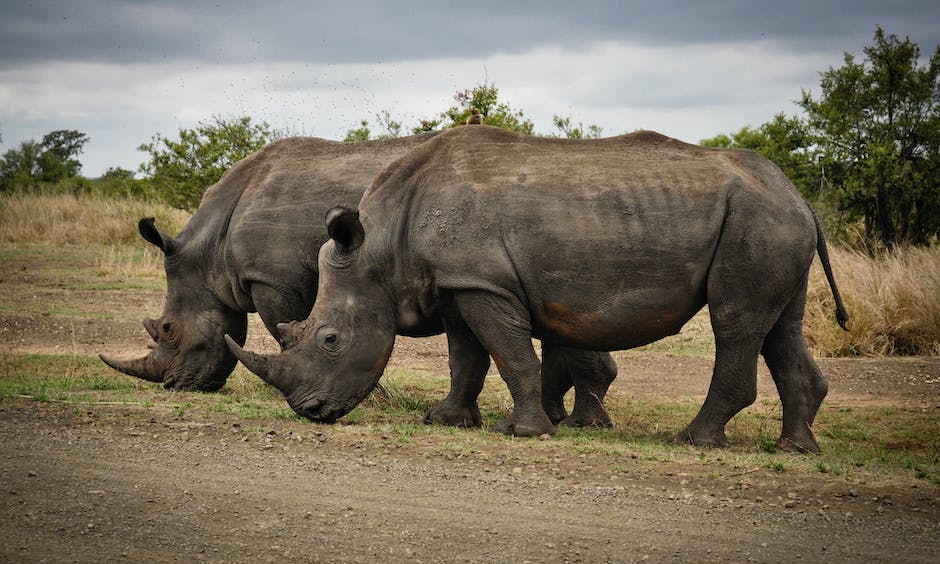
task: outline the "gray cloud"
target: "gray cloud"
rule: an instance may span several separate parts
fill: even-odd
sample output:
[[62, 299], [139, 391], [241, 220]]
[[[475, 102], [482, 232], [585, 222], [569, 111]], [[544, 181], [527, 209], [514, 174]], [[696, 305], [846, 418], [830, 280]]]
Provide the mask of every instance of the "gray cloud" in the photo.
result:
[[473, 2], [343, 0], [323, 2], [296, 1], [261, 4], [256, 2], [126, 1], [91, 0], [80, 2], [63, 0], [48, 2], [14, 2], [6, 6], [0, 24], [0, 65], [42, 61], [154, 62], [185, 59], [223, 63], [283, 60], [341, 63], [386, 62], [447, 57], [482, 58], [497, 53], [517, 53], [549, 43], [573, 50], [595, 42], [610, 41], [656, 45], [700, 43], [744, 43], [765, 38], [787, 39], [792, 49], [815, 49], [837, 42], [852, 50], [869, 39], [876, 23], [890, 32], [906, 34], [926, 45], [936, 45], [940, 36], [940, 3], [933, 1], [893, 1], [888, 8], [882, 1], [831, 1], [805, 0], [777, 1], [727, 0], [720, 2], [533, 1], [513, 2], [485, 0]]
[[94, 176], [115, 165], [134, 169], [144, 158], [135, 148], [158, 132], [169, 136], [216, 115], [245, 115], [302, 134], [341, 139], [348, 129], [386, 109], [409, 127], [453, 104], [453, 92], [490, 80], [500, 88], [500, 98], [525, 111], [541, 133], [550, 131], [552, 115], [570, 115], [574, 120], [601, 125], [609, 136], [646, 127], [692, 142], [747, 125], [759, 125], [780, 111], [791, 113], [802, 89], [818, 87], [818, 72], [841, 64], [843, 51], [858, 52], [871, 42], [875, 26], [916, 41], [928, 57], [940, 42], [940, 2], [714, 0], [710, 1], [584, 1], [466, 2], [422, 1], [238, 2], [55, 0], [46, 2], [4, 2], [0, 19], [0, 131], [5, 149], [55, 129], [78, 129], [92, 137], [81, 159], [86, 174]]

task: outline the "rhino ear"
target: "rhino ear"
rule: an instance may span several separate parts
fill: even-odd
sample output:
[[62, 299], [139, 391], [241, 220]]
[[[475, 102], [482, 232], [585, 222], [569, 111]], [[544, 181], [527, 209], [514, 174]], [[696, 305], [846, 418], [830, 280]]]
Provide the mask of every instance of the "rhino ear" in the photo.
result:
[[165, 254], [169, 255], [176, 251], [176, 243], [174, 239], [160, 231], [154, 224], [155, 218], [151, 217], [141, 219], [138, 224], [139, 231], [143, 238], [154, 245], [160, 248]]
[[340, 251], [345, 252], [352, 252], [362, 245], [365, 235], [363, 227], [359, 219], [359, 212], [355, 209], [343, 206], [337, 206], [330, 209], [326, 214], [325, 220], [329, 235], [334, 241]]

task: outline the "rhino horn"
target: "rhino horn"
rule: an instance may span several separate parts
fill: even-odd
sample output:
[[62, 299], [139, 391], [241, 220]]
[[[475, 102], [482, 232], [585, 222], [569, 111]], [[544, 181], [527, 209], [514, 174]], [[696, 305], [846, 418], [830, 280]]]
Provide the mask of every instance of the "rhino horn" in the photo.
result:
[[271, 357], [254, 353], [243, 348], [231, 337], [226, 333], [224, 337], [227, 345], [234, 356], [250, 371], [258, 376], [263, 380], [278, 388], [278, 382], [275, 374], [277, 373], [271, 368], [274, 363]]
[[106, 364], [119, 372], [151, 382], [162, 383], [163, 381], [162, 375], [158, 374], [154, 368], [153, 361], [150, 355], [145, 356], [137, 359], [124, 361], [114, 359], [104, 354], [99, 354], [99, 358]]
[[148, 333], [154, 341], [158, 341], [159, 335], [157, 328], [158, 321], [150, 318], [145, 318], [143, 321], [143, 325]]
[[275, 326], [280, 336], [280, 341], [282, 346], [294, 343], [299, 340], [300, 334], [299, 326], [296, 322], [289, 323], [279, 323]]

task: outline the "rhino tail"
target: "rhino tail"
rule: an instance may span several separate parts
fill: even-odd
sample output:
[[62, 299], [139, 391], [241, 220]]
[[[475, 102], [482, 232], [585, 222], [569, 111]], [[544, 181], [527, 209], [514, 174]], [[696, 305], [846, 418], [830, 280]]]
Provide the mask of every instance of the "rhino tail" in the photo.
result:
[[815, 223], [817, 235], [817, 244], [816, 249], [833, 296], [836, 306], [836, 319], [839, 325], [843, 330], [848, 331], [849, 316], [846, 310], [839, 291], [831, 268], [826, 241], [822, 226], [820, 221], [814, 212], [810, 210]]

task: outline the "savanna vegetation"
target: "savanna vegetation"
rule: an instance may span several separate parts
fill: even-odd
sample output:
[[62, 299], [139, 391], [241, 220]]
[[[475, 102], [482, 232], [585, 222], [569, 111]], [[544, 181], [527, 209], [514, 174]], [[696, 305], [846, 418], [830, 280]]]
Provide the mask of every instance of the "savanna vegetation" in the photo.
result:
[[[840, 331], [834, 319], [832, 297], [818, 263], [812, 270], [804, 331], [815, 356], [940, 355], [940, 211], [938, 205], [940, 154], [940, 49], [923, 68], [915, 45], [879, 30], [862, 63], [847, 54], [844, 66], [823, 73], [820, 94], [805, 93], [798, 116], [778, 115], [765, 124], [703, 141], [706, 145], [756, 149], [779, 165], [824, 219], [831, 242], [831, 260], [851, 318], [851, 332]], [[161, 255], [136, 233], [136, 218], [154, 215], [163, 229], [174, 234], [185, 225], [203, 192], [234, 162], [283, 134], [262, 121], [215, 116], [198, 127], [179, 131], [178, 138], [157, 134], [139, 148], [147, 157], [137, 172], [114, 168], [95, 180], [82, 177], [79, 156], [90, 139], [79, 131], [58, 131], [5, 152], [0, 160], [0, 266], [0, 288], [8, 289], [21, 277], [43, 292], [53, 287], [92, 295], [90, 305], [61, 304], [46, 295], [4, 302], [2, 313], [13, 318], [50, 318], [64, 324], [99, 320], [140, 321], [100, 307], [127, 289], [159, 295], [166, 289]], [[732, 475], [757, 468], [775, 473], [790, 471], [869, 477], [905, 476], [940, 484], [936, 414], [914, 407], [874, 404], [848, 405], [826, 400], [815, 423], [825, 453], [816, 459], [777, 453], [774, 443], [782, 414], [776, 397], [763, 398], [736, 417], [729, 427], [732, 450], [709, 451], [667, 446], [664, 439], [690, 421], [701, 402], [682, 399], [651, 401], [622, 395], [608, 398], [614, 429], [559, 431], [560, 444], [575, 455], [587, 453], [691, 464], [704, 461], [718, 474]], [[14, 351], [0, 353], [0, 398], [21, 397], [83, 406], [96, 403], [137, 405], [189, 416], [221, 412], [247, 419], [296, 420], [279, 393], [239, 367], [221, 394], [165, 393], [155, 386], [109, 371], [88, 351], [32, 355]], [[421, 414], [446, 394], [447, 379], [425, 370], [397, 366], [383, 376], [384, 394], [373, 395], [344, 420], [403, 445], [421, 435], [457, 456], [491, 444], [509, 445], [512, 439], [486, 432], [422, 426]], [[345, 140], [351, 142], [459, 126], [476, 110], [484, 123], [535, 135], [536, 127], [521, 110], [500, 99], [496, 85], [486, 84], [456, 93], [454, 105], [408, 128], [385, 111], [349, 130]], [[711, 358], [714, 347], [705, 311], [690, 322], [680, 335], [646, 347], [634, 354], [668, 354], [670, 360]], [[490, 426], [507, 412], [512, 401], [499, 379], [489, 378], [481, 399], [484, 419]], [[555, 115], [552, 135], [571, 138], [600, 137], [602, 128]]]

